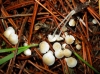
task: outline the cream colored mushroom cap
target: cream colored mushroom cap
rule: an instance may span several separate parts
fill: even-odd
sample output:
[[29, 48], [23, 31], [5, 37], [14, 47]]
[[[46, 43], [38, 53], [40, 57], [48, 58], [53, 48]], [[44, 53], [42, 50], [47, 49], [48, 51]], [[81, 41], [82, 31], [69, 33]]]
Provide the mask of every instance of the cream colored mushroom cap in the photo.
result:
[[97, 24], [97, 23], [96, 19], [93, 19], [92, 22], [93, 24]]
[[61, 44], [59, 42], [55, 42], [53, 45], [53, 49], [56, 50], [54, 51], [61, 50]]
[[43, 55], [42, 59], [45, 64], [49, 66], [53, 65], [55, 61], [55, 58], [52, 53], [47, 53]]
[[45, 53], [49, 50], [50, 46], [49, 45], [46, 41], [43, 41], [39, 44], [39, 48], [41, 53]]
[[32, 53], [30, 49], [26, 49], [24, 52], [24, 53], [26, 56], [30, 56]]
[[79, 44], [77, 44], [76, 47], [77, 50], [80, 50], [81, 49], [81, 45]]
[[27, 46], [28, 46], [28, 43], [25, 43], [22, 45]]
[[47, 53], [49, 53], [53, 55], [53, 53], [50, 49]]
[[62, 47], [64, 50], [67, 44], [65, 42], [63, 45], [62, 43]]
[[8, 39], [12, 44], [17, 44], [18, 42], [18, 35], [13, 33], [11, 34], [10, 35]]
[[61, 41], [65, 39], [64, 38], [59, 36], [59, 35], [56, 34], [55, 37], [57, 41]]
[[72, 44], [73, 43], [75, 39], [74, 36], [70, 35], [67, 35], [65, 38], [66, 43], [68, 44]]
[[53, 42], [56, 41], [56, 37], [52, 35], [49, 34], [48, 36], [48, 40], [49, 42]]
[[59, 50], [54, 52], [56, 58], [60, 59], [60, 58], [64, 57], [63, 50]]
[[15, 33], [15, 31], [12, 27], [8, 27], [4, 33], [4, 35], [7, 39], [10, 35], [10, 34]]
[[74, 67], [77, 65], [77, 60], [75, 58], [71, 57], [67, 58], [65, 58], [65, 60], [68, 66], [69, 67], [73, 68]]
[[74, 19], [70, 19], [69, 24], [69, 26], [75, 26], [76, 23]]
[[65, 57], [70, 57], [72, 55], [72, 51], [68, 49], [65, 49], [64, 48], [63, 53]]

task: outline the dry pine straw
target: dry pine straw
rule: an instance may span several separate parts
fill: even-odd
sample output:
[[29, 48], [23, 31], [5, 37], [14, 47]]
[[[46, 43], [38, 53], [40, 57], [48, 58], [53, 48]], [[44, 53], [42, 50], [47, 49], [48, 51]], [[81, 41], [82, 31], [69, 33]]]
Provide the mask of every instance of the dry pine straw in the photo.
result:
[[[24, 42], [28, 42], [28, 44], [33, 43], [39, 43], [44, 40], [45, 40], [50, 44], [50, 48], [53, 52], [52, 43], [50, 43], [47, 39], [47, 35], [54, 32], [55, 29], [68, 13], [75, 8], [78, 4], [86, 2], [86, 0], [72, 0], [72, 2], [67, 1], [69, 0], [62, 1], [64, 0], [41, 0], [41, 3], [40, 0], [18, 0], [14, 1], [6, 0], [5, 1], [1, 0], [0, 3], [1, 14], [2, 16], [0, 18], [5, 18], [0, 20], [0, 48], [9, 48], [14, 47], [18, 48], [18, 47], [23, 45]], [[68, 32], [68, 33], [74, 35], [76, 39], [81, 41], [82, 49], [83, 50], [79, 51], [75, 50], [75, 46], [74, 45], [70, 46], [79, 54], [83, 57], [83, 59], [87, 61], [92, 65], [99, 71], [100, 71], [100, 54], [99, 56], [100, 44], [100, 27], [99, 29], [100, 23], [98, 22], [99, 23], [95, 25], [90, 21], [94, 18], [98, 21], [100, 21], [100, 15], [98, 14], [100, 10], [98, 3], [99, 0], [93, 0], [93, 3], [91, 0], [91, 3], [87, 8], [82, 11], [78, 12], [81, 14], [76, 14], [73, 16], [72, 17], [76, 19], [78, 23], [76, 27], [73, 30], [70, 26]], [[49, 67], [42, 62], [42, 54], [36, 49], [38, 48], [31, 48], [33, 55], [28, 57], [27, 57], [22, 54], [16, 56], [17, 50], [15, 51], [15, 55], [13, 59], [10, 60], [10, 62], [8, 62], [0, 66], [0, 73], [5, 74], [15, 73], [16, 74], [28, 74], [32, 73], [41, 74], [56, 74], [61, 73], [66, 74], [66, 72], [70, 73], [70, 71], [67, 66], [67, 65], [64, 60], [64, 58], [60, 59], [56, 59], [56, 63], [52, 66]], [[15, 30], [19, 37], [19, 43], [16, 45], [15, 46], [10, 43], [3, 35], [3, 33], [8, 26], [10, 26], [14, 27]], [[94, 74], [94, 72], [88, 67], [85, 64], [78, 60], [78, 65], [74, 68], [70, 70], [77, 74], [81, 73], [82, 74]], [[41, 30], [36, 31], [34, 30], [34, 26], [37, 22], [44, 23], [46, 23], [48, 28], [44, 28]], [[85, 28], [81, 22], [77, 20], [76, 16], [80, 16], [84, 21], [86, 23], [86, 27]], [[0, 58], [1, 58], [7, 55], [6, 53], [4, 54], [0, 54]], [[92, 32], [89, 31], [89, 27], [92, 31]], [[5, 42], [5, 45], [2, 45], [3, 42]]]

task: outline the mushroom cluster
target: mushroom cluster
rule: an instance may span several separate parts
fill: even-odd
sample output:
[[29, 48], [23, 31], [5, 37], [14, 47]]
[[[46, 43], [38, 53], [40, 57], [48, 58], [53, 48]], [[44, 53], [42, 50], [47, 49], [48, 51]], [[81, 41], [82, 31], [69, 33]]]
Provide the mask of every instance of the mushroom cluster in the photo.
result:
[[[69, 34], [65, 31], [67, 31], [67, 27], [65, 26], [64, 25], [61, 29], [61, 32], [58, 34], [56, 34], [56, 32], [58, 28], [59, 27], [56, 28], [52, 36], [50, 33], [47, 37], [49, 42], [52, 42], [53, 46], [52, 44], [52, 48], [54, 49], [54, 54], [50, 49], [49, 51], [50, 47], [49, 45], [46, 41], [42, 41], [39, 45], [39, 49], [40, 51], [43, 55], [42, 59], [44, 63], [48, 65], [49, 66], [53, 65], [55, 61], [55, 58], [60, 59], [64, 57], [65, 57], [65, 60], [68, 66], [69, 67], [73, 68], [74, 67], [77, 65], [77, 60], [73, 57], [71, 57], [72, 53], [72, 51], [68, 48], [66, 48], [66, 45], [70, 45], [74, 43], [75, 41], [75, 37], [72, 35], [67, 35]], [[70, 26], [74, 27], [76, 24], [75, 20], [74, 19], [70, 19], [69, 24], [68, 22], [69, 26]], [[79, 50], [81, 49], [81, 45], [80, 44], [76, 44], [76, 49]], [[61, 44], [60, 42], [57, 41], [63, 41], [61, 40], [65, 40], [65, 43]], [[60, 36], [62, 31], [64, 32], [62, 36]]]
[[49, 44], [45, 41], [42, 41], [39, 45], [39, 49], [40, 51], [43, 55], [42, 59], [45, 64], [49, 66], [53, 65], [55, 61], [55, 58], [52, 51], [48, 49], [50, 48]]
[[44, 54], [42, 58], [44, 63], [50, 66], [54, 64], [55, 62], [55, 58], [52, 51], [49, 50], [48, 52]]
[[[49, 44], [46, 41], [43, 41], [39, 44], [39, 49], [40, 51], [43, 55], [42, 59], [45, 64], [49, 66], [53, 65], [55, 63], [55, 58], [60, 59], [63, 58], [65, 56], [65, 59], [67, 59], [65, 60], [67, 62], [71, 61], [70, 58], [71, 55], [72, 55], [72, 51], [70, 49], [68, 49], [65, 47], [66, 46], [66, 44], [62, 44], [62, 45], [58, 42], [53, 43], [53, 49], [54, 49], [54, 53], [51, 50], [49, 50], [50, 48]], [[71, 66], [70, 65], [68, 65], [69, 67], [75, 67], [77, 63], [77, 60], [74, 58], [75, 61], [75, 65], [73, 64], [73, 61], [72, 61], [72, 63], [70, 63], [71, 64]], [[53, 55], [53, 54], [55, 54]], [[54, 56], [54, 55], [56, 55]], [[72, 60], [73, 60], [73, 59]], [[68, 63], [67, 64], [68, 64]]]
[[14, 31], [13, 27], [8, 27], [4, 33], [4, 36], [13, 44], [17, 44], [18, 42], [18, 36], [19, 35], [15, 34], [15, 29]]
[[70, 49], [66, 48], [66, 45], [68, 45], [64, 43], [64, 45], [63, 43], [61, 47], [61, 44], [59, 42], [55, 42], [53, 45], [53, 49], [56, 51], [54, 53], [56, 58], [60, 59], [64, 57], [65, 55], [65, 60], [68, 66], [69, 67], [73, 68], [74, 67], [77, 65], [77, 60], [73, 57], [71, 57], [72, 53], [72, 51]]
[[[68, 49], [65, 48], [66, 44], [64, 44], [61, 46], [62, 45], [58, 42], [55, 42], [53, 45], [53, 49], [55, 50], [54, 55], [55, 53], [55, 57], [59, 59], [65, 56], [66, 57], [67, 57], [71, 56], [72, 52]], [[63, 51], [62, 49], [63, 47]]]

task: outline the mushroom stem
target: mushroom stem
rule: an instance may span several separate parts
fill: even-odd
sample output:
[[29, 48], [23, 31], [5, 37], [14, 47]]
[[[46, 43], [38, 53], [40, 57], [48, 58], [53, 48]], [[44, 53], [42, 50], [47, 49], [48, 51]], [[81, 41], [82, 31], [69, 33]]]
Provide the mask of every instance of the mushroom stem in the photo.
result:
[[[65, 23], [63, 26], [67, 25], [66, 24], [69, 20], [74, 13], [75, 15], [75, 10], [72, 10], [62, 21], [57, 27], [55, 30], [53, 34], [54, 37], [58, 29], [58, 27], [62, 26], [60, 25], [62, 24], [65, 22]], [[59, 34], [59, 37], [62, 31], [61, 29], [61, 32]], [[67, 20], [66, 23], [65, 21], [66, 19]]]
[[[65, 26], [70, 19], [72, 15], [70, 14], [68, 18], [67, 19], [67, 20], [62, 27]], [[59, 36], [60, 36], [62, 32], [62, 28], [59, 34]]]

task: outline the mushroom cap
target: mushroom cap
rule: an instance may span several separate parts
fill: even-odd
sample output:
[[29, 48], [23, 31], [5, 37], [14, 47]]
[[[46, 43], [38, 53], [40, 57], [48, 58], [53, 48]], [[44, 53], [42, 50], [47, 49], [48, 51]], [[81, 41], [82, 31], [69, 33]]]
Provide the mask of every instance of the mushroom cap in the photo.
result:
[[65, 49], [64, 48], [63, 53], [65, 57], [70, 57], [72, 55], [72, 51], [68, 49]]
[[40, 52], [42, 53], [46, 53], [49, 49], [50, 46], [49, 45], [46, 41], [42, 41], [39, 45]]
[[24, 51], [24, 53], [26, 56], [30, 56], [32, 53], [30, 49], [28, 49]]
[[61, 50], [61, 44], [59, 42], [55, 42], [53, 45], [53, 49], [56, 50], [54, 51]]
[[63, 32], [67, 31], [67, 27], [65, 26], [64, 26], [61, 28]]
[[28, 46], [28, 42], [27, 44], [26, 42], [22, 45], [27, 46]]
[[74, 36], [70, 35], [67, 35], [65, 38], [66, 43], [68, 44], [72, 44], [73, 43], [75, 39]]
[[67, 58], [65, 58], [65, 60], [68, 66], [69, 67], [73, 68], [74, 67], [77, 65], [77, 60], [75, 58], [71, 57]]
[[53, 55], [53, 53], [50, 49], [47, 53], [49, 53]]
[[56, 57], [56, 58], [60, 59], [60, 58], [64, 57], [63, 50], [59, 50], [54, 52]]
[[47, 53], [43, 55], [42, 59], [45, 64], [49, 66], [53, 65], [55, 61], [55, 58], [52, 53], [48, 53], [47, 51]]
[[12, 27], [8, 27], [4, 33], [4, 36], [7, 38], [9, 38], [10, 34], [15, 33], [15, 31]]
[[75, 26], [76, 23], [74, 19], [70, 19], [69, 24], [69, 26]]
[[18, 42], [18, 35], [13, 33], [11, 34], [10, 35], [8, 39], [12, 44], [17, 44]]
[[60, 37], [60, 36], [56, 34], [55, 36], [57, 41], [62, 41], [63, 39], [63, 37]]
[[48, 37], [49, 42], [53, 42], [56, 41], [56, 37], [52, 35], [49, 34]]
[[80, 50], [81, 49], [81, 45], [79, 44], [77, 44], [76, 47], [77, 50]]
[[62, 47], [64, 50], [67, 44], [65, 42], [63, 45], [62, 43]]
[[11, 30], [11, 29], [15, 31], [13, 27], [7, 27], [6, 31], [7, 30]]
[[63, 32], [65, 33], [61, 36], [64, 38], [68, 35], [68, 32]]
[[92, 22], [93, 24], [97, 24], [97, 23], [96, 19], [93, 19]]

